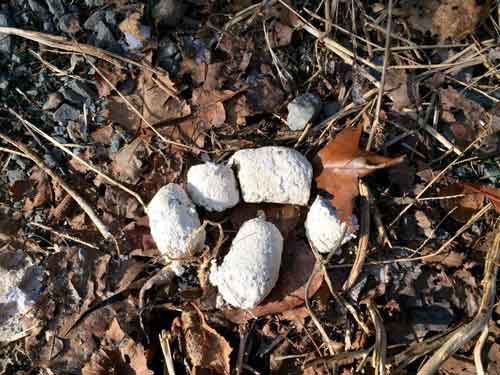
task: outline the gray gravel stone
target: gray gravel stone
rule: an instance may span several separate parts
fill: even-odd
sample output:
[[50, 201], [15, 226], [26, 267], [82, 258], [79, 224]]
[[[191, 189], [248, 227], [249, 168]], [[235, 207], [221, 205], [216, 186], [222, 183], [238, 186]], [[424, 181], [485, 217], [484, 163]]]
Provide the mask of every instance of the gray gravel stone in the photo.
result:
[[296, 131], [304, 129], [308, 122], [312, 121], [318, 114], [321, 109], [321, 101], [319, 97], [313, 94], [309, 93], [295, 98], [294, 100], [289, 103], [287, 107], [289, 111], [287, 119], [287, 125], [291, 130]]
[[64, 104], [60, 106], [58, 110], [54, 112], [54, 120], [58, 122], [63, 124], [68, 122], [68, 121], [72, 120], [74, 121], [78, 119], [80, 115], [80, 111], [77, 109], [67, 104]]
[[154, 19], [156, 23], [166, 26], [172, 27], [177, 25], [184, 13], [185, 7], [183, 1], [173, 0], [160, 0], [153, 9], [152, 14]]
[[0, 253], [0, 342], [6, 343], [19, 339], [29, 334], [29, 330], [35, 323], [35, 319], [33, 315], [33, 306], [41, 296], [43, 277], [43, 269], [39, 266], [34, 264], [26, 255], [23, 251], [19, 250], [16, 251], [6, 250]]
[[[11, 54], [12, 48], [12, 37], [6, 34], [0, 33], [0, 56], [4, 58], [9, 58]], [[7, 11], [0, 11], [0, 26], [13, 26], [10, 16]]]
[[64, 15], [65, 11], [64, 5], [62, 1], [63, 0], [46, 0], [46, 2], [50, 12], [55, 16], [59, 18], [60, 17]]

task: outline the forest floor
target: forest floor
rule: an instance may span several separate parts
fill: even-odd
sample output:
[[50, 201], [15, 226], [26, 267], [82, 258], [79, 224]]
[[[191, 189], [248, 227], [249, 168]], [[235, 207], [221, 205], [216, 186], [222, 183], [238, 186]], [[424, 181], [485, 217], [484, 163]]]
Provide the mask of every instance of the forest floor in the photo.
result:
[[[374, 1], [220, 0], [7, 0], [0, 5], [0, 374], [169, 374], [500, 374], [500, 307], [497, 303], [497, 269], [500, 262], [500, 68], [500, 10], [498, 2], [474, 0]], [[197, 208], [207, 234], [205, 250], [184, 261], [185, 273], [174, 277], [150, 234], [146, 205], [160, 188], [172, 182], [185, 186], [189, 167], [208, 161], [224, 164], [237, 150], [277, 145], [295, 149], [315, 165], [322, 162], [324, 174], [315, 170], [309, 205], [241, 202], [232, 208], [219, 213]], [[221, 262], [242, 223], [263, 213], [280, 231], [285, 241], [279, 280], [269, 296], [254, 309], [244, 310], [216, 303], [217, 290], [208, 280], [211, 262]], [[304, 225], [309, 206], [318, 195], [328, 198], [342, 216], [358, 223], [350, 228], [356, 237], [328, 255], [318, 253], [308, 242]], [[324, 166], [348, 164], [349, 168], [331, 170]]]

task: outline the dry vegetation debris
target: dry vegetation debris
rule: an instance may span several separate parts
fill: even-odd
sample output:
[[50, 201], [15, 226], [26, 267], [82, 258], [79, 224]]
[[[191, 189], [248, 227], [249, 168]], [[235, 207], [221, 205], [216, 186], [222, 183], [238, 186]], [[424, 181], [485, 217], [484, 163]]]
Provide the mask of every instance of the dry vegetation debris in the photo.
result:
[[[500, 312], [496, 282], [500, 257], [500, 103], [500, 11], [498, 2], [473, 0], [306, 1], [128, 0], [7, 0], [0, 5], [0, 327], [0, 374], [329, 374], [500, 374]], [[222, 303], [213, 277], [232, 248], [240, 253], [221, 277], [250, 283], [238, 286], [243, 297], [254, 298], [251, 282], [266, 289], [244, 309]], [[279, 245], [240, 240], [237, 233], [256, 220], [272, 228]], [[197, 173], [198, 165], [215, 166], [229, 176], [232, 199], [219, 203], [221, 191], [208, 187], [215, 175]], [[177, 189], [164, 207], [153, 210], [148, 203], [167, 186]], [[315, 202], [320, 202], [329, 219], [315, 225]], [[322, 229], [335, 231], [334, 240], [321, 247]], [[259, 153], [265, 156], [241, 161], [238, 156]], [[292, 155], [298, 163], [276, 157], [274, 153]], [[192, 234], [202, 236], [193, 248], [188, 240]], [[182, 252], [171, 248], [182, 241]]]

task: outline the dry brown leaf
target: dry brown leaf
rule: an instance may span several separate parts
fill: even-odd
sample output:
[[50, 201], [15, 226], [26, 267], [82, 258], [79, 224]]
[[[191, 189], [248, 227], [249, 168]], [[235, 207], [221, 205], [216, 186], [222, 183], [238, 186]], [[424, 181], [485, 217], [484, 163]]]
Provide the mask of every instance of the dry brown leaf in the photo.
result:
[[[359, 141], [363, 126], [364, 125], [360, 124], [355, 128], [346, 128], [339, 133], [335, 138], [319, 151], [315, 163], [319, 174], [316, 178], [317, 186], [321, 189], [333, 195], [331, 200], [332, 206], [336, 208], [339, 216], [345, 223], [352, 223], [353, 200], [358, 194], [358, 178], [366, 176], [376, 171], [399, 163], [404, 160], [404, 156], [396, 158], [390, 158], [381, 156], [374, 153], [368, 153], [359, 149]], [[363, 121], [367, 122], [368, 118], [365, 116]]]
[[432, 18], [433, 30], [439, 35], [441, 40], [446, 40], [447, 38], [462, 39], [473, 32], [480, 19], [480, 15], [482, 7], [476, 3], [476, 0], [445, 0], [440, 2]]
[[393, 102], [395, 111], [400, 111], [403, 109], [412, 105], [412, 91], [411, 82], [407, 74], [404, 70], [389, 70], [386, 75], [385, 88], [389, 96]]
[[154, 372], [149, 369], [147, 365], [147, 360], [144, 348], [142, 345], [136, 342], [123, 331], [117, 319], [115, 318], [106, 332], [100, 349], [94, 353], [89, 361], [82, 370], [82, 374], [91, 375], [97, 375], [112, 373], [123, 375], [129, 374], [134, 375], [154, 375]]
[[494, 205], [497, 212], [500, 212], [500, 189], [484, 185], [476, 185], [458, 182], [449, 185], [441, 189], [440, 194], [441, 197], [459, 195], [463, 194], [465, 196], [454, 198], [440, 200], [440, 203], [443, 208], [450, 210], [456, 207], [458, 207], [449, 215], [458, 222], [467, 222], [473, 215], [479, 211], [484, 204], [486, 198]]
[[104, 77], [116, 87], [119, 82], [123, 81], [127, 77], [123, 70], [116, 66], [112, 66], [108, 63], [101, 60], [100, 59], [96, 65], [101, 74], [98, 74], [95, 75], [95, 82], [99, 97], [106, 97], [110, 95], [113, 90], [109, 84], [101, 75], [102, 74]]
[[164, 94], [165, 93], [157, 79], [153, 80], [151, 73], [145, 71], [142, 86], [142, 97], [143, 107], [142, 114], [146, 121], [152, 125], [154, 125], [171, 120], [185, 117], [191, 114], [191, 107], [184, 101], [180, 101], [177, 99]]
[[[273, 289], [268, 297], [258, 306], [250, 310], [226, 309], [223, 314], [230, 320], [236, 323], [240, 323], [253, 318], [277, 313], [281, 313], [295, 308], [305, 303], [305, 286], [315, 266], [315, 259], [307, 244], [303, 240], [291, 239], [285, 242], [279, 278], [276, 285]], [[309, 297], [313, 295], [317, 292], [321, 285], [323, 280], [321, 272], [317, 272], [311, 281], [308, 293]]]
[[211, 327], [207, 323], [201, 311], [196, 308], [196, 311], [183, 311], [181, 317], [183, 333], [185, 338], [187, 355], [191, 362], [195, 373], [203, 369], [213, 370], [218, 374], [230, 374], [230, 356], [232, 349], [227, 340]]
[[144, 140], [140, 137], [129, 144], [125, 146], [113, 156], [112, 167], [113, 174], [122, 181], [134, 184], [138, 179], [144, 165], [143, 161], [147, 153], [147, 150], [144, 144]]
[[472, 33], [483, 15], [483, 9], [487, 8], [480, 5], [474, 0], [425, 0], [423, 1], [415, 1], [414, 4], [407, 5], [403, 10], [403, 14], [409, 16], [408, 21], [412, 28], [419, 31], [424, 32], [430, 31], [439, 35], [441, 41], [448, 38], [461, 39]]
[[497, 212], [500, 213], [500, 188], [496, 188], [491, 186], [485, 185], [474, 184], [466, 183], [462, 183], [465, 193], [469, 194], [473, 193], [477, 193], [481, 194], [491, 202], [494, 206]]
[[35, 194], [32, 198], [26, 196], [23, 209], [26, 210], [31, 210], [38, 207], [51, 200], [52, 192], [50, 182], [47, 175], [44, 171], [37, 167], [35, 167], [32, 172], [29, 178], [30, 183], [34, 186]]

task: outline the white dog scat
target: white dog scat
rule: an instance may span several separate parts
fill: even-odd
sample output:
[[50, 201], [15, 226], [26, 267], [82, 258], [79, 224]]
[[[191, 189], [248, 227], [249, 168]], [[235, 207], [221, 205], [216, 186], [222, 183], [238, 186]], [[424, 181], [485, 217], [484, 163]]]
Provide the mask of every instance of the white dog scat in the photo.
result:
[[277, 282], [279, 274], [283, 249], [283, 237], [275, 225], [260, 218], [256, 218], [245, 222], [239, 230], [232, 243], [229, 251], [220, 266], [212, 262], [209, 280], [217, 288], [224, 301], [237, 308], [250, 309], [258, 305], [270, 292]]

